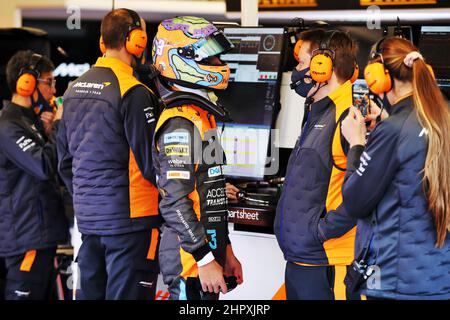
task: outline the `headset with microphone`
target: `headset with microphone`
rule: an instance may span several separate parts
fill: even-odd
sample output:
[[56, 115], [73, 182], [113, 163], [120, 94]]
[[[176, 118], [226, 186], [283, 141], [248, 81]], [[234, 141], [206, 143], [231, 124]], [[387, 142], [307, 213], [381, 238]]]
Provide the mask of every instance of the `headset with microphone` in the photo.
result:
[[381, 48], [380, 47], [382, 43], [386, 38], [384, 37], [377, 41], [375, 45], [375, 49], [370, 55], [370, 59], [373, 60], [378, 56], [380, 57], [380, 61], [375, 61], [368, 63], [364, 70], [364, 77], [367, 84], [370, 90], [375, 94], [381, 94], [390, 91], [392, 87], [392, 80], [390, 72], [386, 66], [385, 66]]
[[330, 30], [325, 32], [325, 34], [320, 43], [319, 48], [315, 49], [312, 54], [312, 58], [310, 64], [311, 78], [315, 81], [319, 83], [327, 82], [331, 78], [333, 70], [333, 64], [335, 57], [335, 51], [330, 48], [330, 43], [334, 35], [340, 31], [337, 30]]
[[[125, 45], [127, 52], [136, 57], [140, 58], [145, 50], [147, 45], [147, 41], [148, 37], [146, 31], [142, 29], [141, 19], [138, 14], [134, 11], [129, 9], [123, 8], [123, 10], [127, 11], [129, 15], [132, 19], [132, 22], [129, 26], [128, 32], [126, 36]], [[103, 56], [106, 52], [106, 47], [103, 40], [102, 35], [99, 40], [99, 46]]]
[[[327, 30], [325, 34], [320, 43], [319, 48], [314, 50], [313, 53], [310, 64], [310, 71], [312, 80], [321, 83], [328, 81], [331, 78], [333, 70], [333, 65], [335, 56], [335, 52], [330, 48], [330, 44], [332, 39], [336, 33], [341, 32], [338, 30]], [[301, 47], [303, 43], [302, 39], [299, 39], [294, 47], [294, 56], [297, 61], [300, 61], [299, 55]], [[358, 78], [359, 72], [359, 67], [356, 61], [354, 63], [354, 71], [350, 80], [353, 84]], [[295, 89], [299, 85], [302, 83], [303, 79], [297, 81], [290, 84], [291, 89]]]
[[37, 87], [37, 82], [40, 76], [40, 72], [36, 69], [42, 57], [42, 55], [34, 53], [31, 58], [30, 65], [20, 70], [18, 78], [16, 82], [16, 93], [24, 97], [29, 97], [33, 94]]
[[[382, 37], [384, 38], [379, 39], [374, 46], [375, 50], [370, 54], [370, 60], [373, 62], [369, 62], [365, 68], [364, 73], [364, 77], [370, 90], [377, 95], [388, 92], [392, 89], [392, 78], [388, 69], [384, 62], [381, 46], [386, 37]], [[432, 75], [434, 78], [434, 73], [430, 64], [425, 64]], [[374, 61], [377, 56], [379, 56], [381, 60]]]

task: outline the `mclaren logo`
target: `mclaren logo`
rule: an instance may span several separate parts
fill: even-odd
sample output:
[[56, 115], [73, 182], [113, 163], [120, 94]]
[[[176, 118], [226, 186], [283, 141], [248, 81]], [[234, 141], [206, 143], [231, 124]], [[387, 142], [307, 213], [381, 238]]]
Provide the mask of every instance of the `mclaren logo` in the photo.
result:
[[54, 71], [55, 78], [56, 77], [79, 77], [84, 73], [89, 70], [90, 66], [89, 63], [80, 64], [70, 63], [69, 64], [65, 63], [61, 63]]
[[107, 87], [112, 84], [109, 82], [98, 83], [86, 82], [78, 82], [74, 84], [73, 88], [80, 88], [91, 89], [102, 90], [106, 87]]

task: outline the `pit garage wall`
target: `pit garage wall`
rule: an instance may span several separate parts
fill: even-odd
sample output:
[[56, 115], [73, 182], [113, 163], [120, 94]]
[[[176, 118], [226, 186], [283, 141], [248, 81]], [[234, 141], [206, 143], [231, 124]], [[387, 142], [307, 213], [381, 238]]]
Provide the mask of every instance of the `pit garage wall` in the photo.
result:
[[233, 248], [234, 253], [241, 263], [243, 268], [244, 283], [229, 293], [221, 296], [221, 300], [262, 300], [281, 299], [285, 298], [284, 286], [285, 261], [274, 235], [253, 233], [253, 232], [234, 231], [231, 223], [229, 227], [230, 233], [230, 238]]

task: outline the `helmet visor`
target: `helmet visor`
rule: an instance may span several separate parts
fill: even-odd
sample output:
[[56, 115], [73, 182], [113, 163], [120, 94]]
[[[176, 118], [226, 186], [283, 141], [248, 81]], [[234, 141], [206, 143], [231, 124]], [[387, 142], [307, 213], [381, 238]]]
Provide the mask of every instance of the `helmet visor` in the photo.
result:
[[219, 31], [220, 32], [216, 32], [207, 38], [201, 40], [197, 42], [192, 45], [195, 51], [195, 60], [200, 61], [212, 56], [215, 56], [229, 51], [235, 47], [223, 33]]

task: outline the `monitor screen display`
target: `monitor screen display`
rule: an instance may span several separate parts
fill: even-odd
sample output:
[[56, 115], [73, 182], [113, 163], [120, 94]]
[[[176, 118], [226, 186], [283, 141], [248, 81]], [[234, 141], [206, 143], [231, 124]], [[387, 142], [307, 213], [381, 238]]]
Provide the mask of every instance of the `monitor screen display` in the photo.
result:
[[259, 180], [264, 179], [271, 130], [274, 120], [276, 105], [279, 100], [280, 73], [284, 33], [284, 28], [225, 28], [224, 33], [235, 46], [233, 50], [221, 56], [221, 59], [227, 62], [231, 69], [230, 82], [227, 89], [217, 93], [220, 103], [229, 110], [233, 123], [219, 124], [219, 131], [223, 127], [221, 134], [221, 142], [225, 152], [227, 164], [224, 168], [225, 175], [232, 178]]
[[448, 99], [450, 99], [450, 54], [449, 56], [450, 48], [450, 26], [422, 26], [419, 44], [419, 48], [427, 63], [431, 65], [435, 74], [436, 79], [439, 86]]

